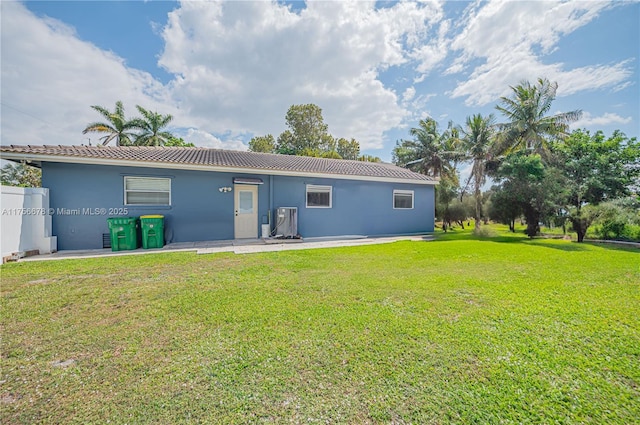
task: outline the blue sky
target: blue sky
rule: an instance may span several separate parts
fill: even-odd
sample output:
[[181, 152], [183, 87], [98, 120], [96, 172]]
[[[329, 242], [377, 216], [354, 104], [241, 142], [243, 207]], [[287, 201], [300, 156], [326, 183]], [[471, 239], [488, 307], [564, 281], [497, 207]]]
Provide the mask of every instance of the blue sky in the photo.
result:
[[171, 131], [200, 146], [243, 150], [252, 136], [270, 133], [276, 136], [285, 129], [284, 116], [290, 104], [315, 103], [321, 107], [331, 135], [360, 140], [362, 151], [390, 161], [392, 148], [421, 119], [431, 115], [445, 128], [449, 120], [461, 125], [471, 113], [493, 114], [500, 96], [509, 96], [509, 86], [544, 76], [559, 83], [558, 96], [551, 113], [581, 109], [584, 117], [573, 126], [610, 133], [618, 128], [631, 137], [638, 137], [640, 125], [639, 55], [640, 49], [640, 2], [546, 1], [472, 2], [268, 2], [70, 1], [4, 2], [0, 2], [2, 24], [1, 135], [3, 144], [79, 144], [97, 141], [99, 135], [82, 135], [85, 125], [100, 118], [89, 106], [98, 104], [112, 109], [117, 100], [123, 100], [128, 115], [135, 116], [135, 104], [175, 116]]

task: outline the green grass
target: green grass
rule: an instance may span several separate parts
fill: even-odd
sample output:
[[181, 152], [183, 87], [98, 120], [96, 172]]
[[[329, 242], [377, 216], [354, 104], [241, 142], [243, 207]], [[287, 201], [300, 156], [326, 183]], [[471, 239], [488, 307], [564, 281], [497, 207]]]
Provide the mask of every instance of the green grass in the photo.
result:
[[2, 376], [0, 384], [0, 423], [135, 423], [164, 424], [193, 423], [548, 423], [635, 424], [640, 416], [640, 250], [553, 240], [530, 240], [500, 230], [497, 237], [483, 239], [455, 230], [433, 242], [409, 242], [344, 248], [245, 255], [181, 253], [9, 264], [2, 267]]

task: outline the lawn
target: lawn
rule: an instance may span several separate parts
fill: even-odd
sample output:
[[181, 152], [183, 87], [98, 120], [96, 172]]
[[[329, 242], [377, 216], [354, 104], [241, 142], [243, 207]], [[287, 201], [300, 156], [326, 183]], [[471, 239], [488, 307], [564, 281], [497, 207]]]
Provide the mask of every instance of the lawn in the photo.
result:
[[357, 247], [243, 255], [181, 253], [9, 264], [2, 266], [0, 423], [164, 424], [193, 423], [504, 423], [623, 424], [638, 423], [640, 412], [640, 250], [575, 243], [561, 240], [529, 240], [504, 233], [489, 239], [473, 238], [466, 232], [452, 232], [431, 242], [405, 242]]

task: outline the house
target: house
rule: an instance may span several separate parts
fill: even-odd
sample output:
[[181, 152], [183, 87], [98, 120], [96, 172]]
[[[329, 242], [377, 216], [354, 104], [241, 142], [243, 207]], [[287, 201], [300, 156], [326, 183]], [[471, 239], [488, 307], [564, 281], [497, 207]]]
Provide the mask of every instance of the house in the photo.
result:
[[432, 232], [434, 228], [434, 179], [391, 164], [223, 150], [204, 148], [158, 147], [48, 146], [0, 146], [1, 157], [6, 160], [25, 161], [42, 169], [42, 186], [49, 189], [53, 236], [57, 236], [59, 250], [103, 248], [103, 236], [108, 233], [107, 217], [161, 214], [165, 216], [165, 239], [169, 242], [181, 242], [259, 238], [264, 224], [271, 234], [277, 225], [275, 214], [277, 207], [297, 207], [298, 233], [303, 237], [358, 235], [369, 236], [412, 234]]

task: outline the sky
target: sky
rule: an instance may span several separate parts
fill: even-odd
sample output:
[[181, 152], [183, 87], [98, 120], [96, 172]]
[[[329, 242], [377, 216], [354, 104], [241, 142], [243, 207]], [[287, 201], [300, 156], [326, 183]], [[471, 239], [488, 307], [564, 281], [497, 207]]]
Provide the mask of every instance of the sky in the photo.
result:
[[251, 137], [272, 134], [276, 137], [286, 129], [285, 114], [290, 105], [312, 103], [321, 107], [331, 135], [359, 140], [362, 152], [390, 161], [396, 141], [410, 138], [409, 130], [426, 117], [433, 117], [444, 131], [450, 121], [463, 126], [468, 115], [495, 113], [498, 123], [504, 119], [494, 107], [520, 82], [544, 77], [559, 84], [551, 113], [583, 110], [582, 118], [571, 126], [609, 134], [618, 128], [632, 138], [640, 134], [640, 2], [518, 1], [464, 2], [267, 1], [185, 2], [159, 1], [0, 1], [1, 37], [0, 135], [2, 144], [61, 145], [97, 144], [100, 134], [81, 134], [88, 123], [102, 120], [91, 104], [113, 109], [116, 101], [123, 101], [127, 117], [137, 116], [136, 105], [175, 117], [168, 130], [199, 146], [246, 151]]

